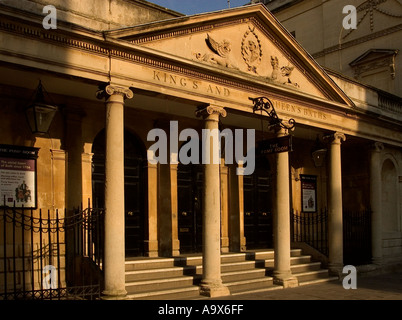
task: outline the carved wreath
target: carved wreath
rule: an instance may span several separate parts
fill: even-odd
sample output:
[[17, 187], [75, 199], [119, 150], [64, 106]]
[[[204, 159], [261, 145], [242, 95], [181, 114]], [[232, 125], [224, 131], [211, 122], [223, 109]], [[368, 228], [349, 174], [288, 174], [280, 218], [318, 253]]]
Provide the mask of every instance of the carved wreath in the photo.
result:
[[248, 67], [248, 70], [257, 74], [257, 66], [261, 63], [262, 59], [262, 50], [261, 43], [258, 36], [255, 32], [255, 28], [249, 25], [249, 29], [244, 35], [242, 41], [241, 52], [244, 60]]

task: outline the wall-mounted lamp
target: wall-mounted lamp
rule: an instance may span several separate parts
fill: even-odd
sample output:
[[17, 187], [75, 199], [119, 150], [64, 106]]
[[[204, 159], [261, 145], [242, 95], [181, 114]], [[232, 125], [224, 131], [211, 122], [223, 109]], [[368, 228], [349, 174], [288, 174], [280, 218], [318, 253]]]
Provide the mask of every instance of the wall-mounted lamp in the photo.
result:
[[42, 135], [47, 133], [49, 129], [55, 115], [58, 109], [57, 106], [55, 106], [46, 102], [44, 94], [45, 94], [41, 81], [40, 81], [35, 93], [35, 96], [33, 101], [25, 110], [26, 117], [32, 132], [34, 134]]
[[321, 167], [324, 165], [326, 157], [327, 151], [326, 147], [323, 144], [320, 140], [318, 134], [314, 145], [311, 152], [312, 158], [314, 163], [316, 167]]
[[267, 114], [268, 118], [269, 125], [269, 129], [276, 128], [280, 127], [285, 129], [292, 130], [295, 126], [296, 123], [294, 119], [289, 119], [287, 123], [284, 123], [282, 119], [279, 118], [274, 107], [273, 103], [268, 98], [264, 97], [252, 98], [250, 96], [249, 101], [250, 99], [253, 103], [253, 112], [255, 113], [258, 111], [263, 111]]

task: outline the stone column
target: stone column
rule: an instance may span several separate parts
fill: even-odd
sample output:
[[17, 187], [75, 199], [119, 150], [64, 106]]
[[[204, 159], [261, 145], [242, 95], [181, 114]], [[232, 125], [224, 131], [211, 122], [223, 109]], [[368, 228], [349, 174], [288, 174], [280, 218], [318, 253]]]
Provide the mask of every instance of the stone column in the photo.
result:
[[[219, 149], [217, 143], [211, 142], [208, 150], [205, 149], [207, 140], [203, 134], [203, 160], [208, 160], [210, 164], [204, 164], [203, 209], [202, 207], [203, 221], [203, 229], [202, 233], [203, 245], [203, 273], [200, 292], [203, 295], [214, 297], [229, 295], [230, 293], [227, 287], [222, 284], [221, 275], [221, 256], [220, 233], [221, 220], [220, 209], [220, 159], [219, 154], [215, 159], [215, 164], [213, 160], [213, 153], [217, 154]], [[206, 134], [210, 133], [215, 142], [219, 142], [219, 115], [226, 117], [226, 112], [223, 108], [209, 106], [196, 112], [196, 116], [202, 116], [205, 122]], [[204, 159], [209, 150], [209, 157]]]
[[330, 142], [329, 176], [328, 205], [328, 233], [329, 255], [328, 265], [330, 273], [340, 276], [342, 275], [343, 263], [343, 222], [342, 181], [341, 158], [341, 142], [347, 140], [344, 134], [336, 132], [332, 135], [324, 137], [326, 140]]
[[382, 221], [381, 217], [382, 213], [381, 206], [381, 197], [382, 193], [381, 184], [382, 184], [381, 177], [381, 153], [385, 146], [381, 143], [377, 142], [373, 144], [371, 151], [370, 168], [370, 196], [372, 215], [372, 260], [373, 264], [381, 265], [382, 261]]
[[106, 100], [106, 145], [105, 168], [105, 209], [104, 232], [105, 236], [104, 241], [104, 284], [105, 288], [103, 292], [106, 298], [118, 298], [126, 295], [125, 284], [125, 210], [124, 187], [124, 99], [133, 97], [132, 91], [128, 89], [112, 85], [107, 85], [103, 91], [98, 92], [98, 98], [104, 97]]
[[[276, 154], [276, 187], [275, 208], [276, 212], [273, 219], [274, 227], [274, 269], [273, 273], [274, 279], [274, 283], [284, 286], [286, 288], [298, 286], [298, 281], [296, 277], [292, 275], [290, 267], [291, 248], [290, 243], [290, 192], [289, 159], [288, 152], [284, 152]], [[282, 128], [276, 132], [278, 138], [288, 135], [288, 130]]]

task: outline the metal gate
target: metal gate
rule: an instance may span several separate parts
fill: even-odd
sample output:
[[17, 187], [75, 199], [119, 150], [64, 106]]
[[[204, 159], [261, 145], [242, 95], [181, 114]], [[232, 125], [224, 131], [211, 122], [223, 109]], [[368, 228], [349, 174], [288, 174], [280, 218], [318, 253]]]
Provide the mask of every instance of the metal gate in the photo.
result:
[[0, 247], [0, 300], [55, 299], [95, 299], [100, 298], [102, 282], [103, 228], [103, 211], [90, 208], [83, 210], [75, 210], [69, 217], [64, 209], [61, 214], [58, 210], [45, 212], [31, 209], [3, 207], [0, 214], [0, 228], [1, 232]]

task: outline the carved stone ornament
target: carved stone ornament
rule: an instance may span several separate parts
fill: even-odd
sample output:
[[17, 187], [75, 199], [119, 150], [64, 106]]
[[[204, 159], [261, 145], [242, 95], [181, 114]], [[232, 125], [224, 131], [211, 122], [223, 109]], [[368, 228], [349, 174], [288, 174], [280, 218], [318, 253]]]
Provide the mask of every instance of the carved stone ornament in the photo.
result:
[[202, 108], [196, 111], [196, 116], [199, 117], [203, 116], [202, 117], [206, 118], [211, 115], [215, 115], [214, 114], [219, 116], [226, 117], [227, 115], [227, 113], [225, 109], [221, 107], [213, 106], [208, 106], [204, 108]]
[[231, 43], [225, 39], [220, 41], [214, 40], [208, 33], [206, 41], [208, 46], [212, 53], [204, 53], [206, 54], [198, 53], [196, 54], [196, 58], [201, 61], [226, 67], [235, 69], [239, 69], [233, 63], [230, 58], [230, 56], [232, 49]]
[[283, 84], [293, 86], [297, 88], [301, 87], [296, 83], [291, 80], [291, 75], [295, 67], [290, 65], [279, 67], [279, 61], [277, 57], [271, 56], [271, 60], [272, 72], [270, 79], [276, 81], [280, 82]]
[[[217, 65], [224, 67], [243, 71], [259, 75], [268, 80], [292, 87], [292, 88], [299, 89], [300, 85], [292, 80], [292, 74], [295, 68], [295, 67], [286, 60], [286, 64], [282, 64], [279, 60], [277, 56], [271, 56], [271, 60], [268, 56], [263, 55], [262, 44], [254, 26], [248, 24], [248, 29], [244, 34], [241, 43], [241, 54], [245, 64], [247, 65], [247, 69], [245, 70], [244, 65], [240, 68], [238, 64], [234, 61], [231, 42], [226, 39], [220, 39], [213, 37], [208, 33], [205, 40], [210, 52], [206, 53], [199, 52], [195, 54], [196, 59], [202, 62]], [[269, 67], [265, 74], [259, 74], [258, 67], [262, 64], [270, 64], [272, 68], [272, 72], [269, 71]]]
[[97, 91], [97, 98], [100, 99], [106, 98], [113, 95], [117, 94], [122, 95], [126, 99], [132, 99], [134, 96], [133, 92], [128, 88], [112, 85], [107, 85], [103, 88], [99, 88], [101, 89]]
[[260, 64], [262, 60], [262, 55], [263, 57], [261, 43], [255, 31], [255, 27], [249, 26], [249, 30], [245, 32], [242, 41], [241, 52], [244, 60], [248, 67], [248, 70], [257, 74], [257, 68]]

